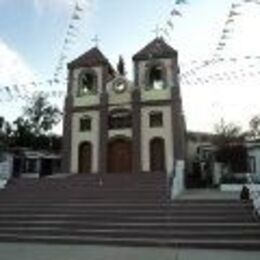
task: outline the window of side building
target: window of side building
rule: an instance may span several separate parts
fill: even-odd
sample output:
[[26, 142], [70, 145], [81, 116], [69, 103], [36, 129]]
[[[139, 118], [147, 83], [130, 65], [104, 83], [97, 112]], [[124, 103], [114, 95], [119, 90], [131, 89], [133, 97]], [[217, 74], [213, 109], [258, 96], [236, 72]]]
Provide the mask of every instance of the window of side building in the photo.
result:
[[162, 127], [163, 125], [163, 113], [159, 111], [153, 111], [155, 112], [151, 112], [150, 115], [150, 127], [153, 128], [158, 127]]

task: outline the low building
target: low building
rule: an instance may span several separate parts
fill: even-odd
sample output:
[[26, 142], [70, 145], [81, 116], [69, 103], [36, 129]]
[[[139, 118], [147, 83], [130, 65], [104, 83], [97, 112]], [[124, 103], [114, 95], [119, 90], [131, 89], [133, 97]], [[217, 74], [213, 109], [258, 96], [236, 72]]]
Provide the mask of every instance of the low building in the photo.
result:
[[214, 134], [198, 132], [189, 132], [188, 131], [186, 140], [187, 140], [186, 166], [186, 186], [191, 188], [195, 188], [211, 186], [216, 183], [216, 179], [214, 175], [215, 163], [215, 155], [216, 147], [214, 144]]
[[260, 173], [260, 139], [256, 140], [247, 142], [248, 160], [249, 167], [249, 171], [252, 173]]
[[47, 151], [33, 151], [29, 149], [23, 148], [16, 148], [9, 151], [11, 158], [12, 156], [12, 161], [11, 176], [16, 178], [21, 177], [26, 177], [37, 178], [52, 175], [61, 172], [61, 155]]

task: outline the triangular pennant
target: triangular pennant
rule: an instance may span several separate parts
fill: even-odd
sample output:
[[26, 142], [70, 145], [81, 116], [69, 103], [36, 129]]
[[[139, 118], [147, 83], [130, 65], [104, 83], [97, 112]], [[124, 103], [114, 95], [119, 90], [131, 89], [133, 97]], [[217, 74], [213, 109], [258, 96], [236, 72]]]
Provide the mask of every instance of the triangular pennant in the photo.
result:
[[187, 0], [175, 0], [175, 3], [176, 5], [187, 4]]
[[167, 24], [172, 30], [174, 29], [174, 25], [172, 21], [170, 19], [169, 21], [168, 19]]
[[229, 20], [228, 18], [225, 24], [227, 25], [234, 22], [234, 19], [229, 18]]
[[240, 15], [240, 13], [236, 12], [232, 10], [231, 12], [230, 10], [229, 17], [232, 17]]
[[241, 6], [241, 4], [237, 3], [232, 3], [231, 8], [233, 9], [237, 8]]
[[170, 35], [167, 29], [163, 29], [163, 33], [168, 37], [170, 37]]
[[182, 15], [178, 10], [174, 8], [173, 10], [172, 8], [171, 15], [174, 16], [182, 16]]
[[76, 3], [75, 10], [79, 12], [82, 12], [84, 10], [83, 7], [80, 6], [79, 3]]
[[72, 16], [72, 20], [80, 20], [82, 18], [76, 13], [75, 12]]

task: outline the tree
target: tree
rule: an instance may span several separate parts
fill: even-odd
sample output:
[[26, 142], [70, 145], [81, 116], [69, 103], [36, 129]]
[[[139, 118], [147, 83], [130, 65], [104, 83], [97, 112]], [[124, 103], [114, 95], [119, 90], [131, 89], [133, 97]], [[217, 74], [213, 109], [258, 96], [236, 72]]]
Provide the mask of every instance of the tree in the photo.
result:
[[0, 117], [0, 141], [2, 145], [6, 147], [7, 146], [8, 146], [10, 142], [10, 138], [12, 134], [12, 129], [10, 123], [6, 121], [4, 117]]
[[215, 144], [217, 148], [215, 153], [216, 161], [224, 163], [229, 166], [230, 170], [233, 172], [247, 172], [247, 150], [244, 143], [245, 136], [242, 132], [240, 127], [232, 123], [226, 123], [222, 118], [220, 123], [215, 126], [216, 136], [215, 140]]
[[254, 140], [260, 138], [260, 115], [257, 115], [255, 116], [250, 120], [249, 125], [249, 130], [247, 134], [248, 137]]
[[46, 96], [42, 94], [39, 94], [32, 99], [29, 105], [24, 108], [24, 122], [26, 127], [29, 126], [32, 133], [37, 136], [48, 133], [52, 128], [60, 122], [62, 113], [61, 112], [56, 106], [50, 104], [48, 101]]
[[215, 125], [215, 129], [216, 135], [215, 142], [217, 146], [225, 145], [231, 143], [244, 141], [244, 135], [241, 130], [241, 127], [233, 123], [226, 123], [224, 119], [222, 118], [219, 123]]
[[125, 71], [125, 65], [124, 60], [122, 56], [119, 56], [119, 61], [117, 65], [117, 70], [120, 75], [125, 76], [126, 72]]
[[30, 122], [22, 117], [18, 117], [13, 123], [14, 128], [10, 144], [12, 145], [10, 146], [21, 147], [32, 147], [33, 144], [35, 139], [35, 135], [33, 134], [31, 130], [31, 126]]
[[[17, 118], [13, 123], [13, 128], [12, 133], [9, 139], [10, 146], [15, 147], [27, 147], [33, 149], [41, 149], [46, 150], [51, 149], [60, 150], [60, 142], [59, 138], [55, 136], [50, 134], [50, 132], [55, 125], [58, 124], [61, 118], [61, 113], [59, 109], [55, 106], [49, 103], [46, 96], [42, 95], [39, 95], [34, 97], [28, 105], [24, 108], [23, 115]], [[53, 142], [55, 145], [54, 147]]]

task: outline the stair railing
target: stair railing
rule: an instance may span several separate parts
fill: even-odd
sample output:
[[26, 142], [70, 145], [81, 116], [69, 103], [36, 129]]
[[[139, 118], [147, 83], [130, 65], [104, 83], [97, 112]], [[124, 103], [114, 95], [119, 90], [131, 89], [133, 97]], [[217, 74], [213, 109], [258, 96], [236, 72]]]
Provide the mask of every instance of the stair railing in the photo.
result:
[[176, 163], [172, 174], [171, 189], [171, 199], [174, 199], [183, 192], [184, 188], [184, 162], [182, 161], [176, 161]]
[[247, 176], [247, 180], [248, 184], [247, 186], [249, 190], [250, 195], [250, 199], [252, 200], [253, 205], [255, 214], [258, 216], [260, 216], [260, 192], [258, 188], [257, 190], [257, 186], [255, 182], [254, 182], [252, 177], [251, 174], [248, 173]]

